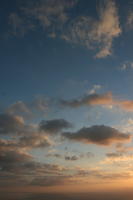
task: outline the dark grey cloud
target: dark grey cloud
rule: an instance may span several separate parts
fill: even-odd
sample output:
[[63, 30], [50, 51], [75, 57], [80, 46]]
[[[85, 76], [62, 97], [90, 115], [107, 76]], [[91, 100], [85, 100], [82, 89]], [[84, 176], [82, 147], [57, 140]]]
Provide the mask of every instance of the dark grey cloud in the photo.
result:
[[[33, 157], [28, 153], [24, 150], [20, 149], [16, 149], [12, 150], [13, 149], [1, 149], [0, 152], [0, 186], [5, 185], [5, 186], [18, 185], [32, 185], [34, 182], [34, 185], [38, 183], [38, 185], [43, 184], [49, 186], [52, 178], [53, 177], [53, 186], [56, 181], [58, 177], [63, 176], [64, 173], [66, 169], [63, 167], [59, 165], [40, 162], [35, 161], [34, 157]], [[36, 181], [40, 179], [41, 181], [43, 178], [43, 182], [39, 184], [40, 183]], [[45, 180], [47, 176], [47, 180], [45, 182]], [[55, 181], [54, 177], [57, 177]]]
[[23, 118], [21, 117], [8, 114], [3, 114], [5, 113], [1, 114], [0, 115], [0, 134], [12, 134], [21, 133], [23, 132], [25, 127], [24, 124]]
[[[25, 168], [24, 169], [24, 164], [28, 162], [31, 162], [32, 160], [32, 156], [29, 154], [23, 151], [15, 150], [14, 150], [5, 149], [0, 151], [0, 172], [6, 172], [8, 177], [12, 171], [12, 173], [19, 172], [21, 171], [21, 173], [23, 172]], [[1, 177], [1, 173], [0, 175]]]
[[1, 151], [0, 154], [0, 163], [9, 163], [7, 164], [12, 163], [10, 164], [15, 163], [19, 163], [27, 161], [33, 157], [28, 154], [24, 152], [16, 151]]
[[82, 128], [78, 131], [73, 133], [74, 132], [64, 132], [63, 135], [66, 138], [73, 141], [77, 141], [85, 143], [90, 143], [100, 145], [105, 145], [105, 146], [109, 145], [113, 143], [120, 142], [127, 142], [131, 140], [131, 135], [122, 133], [115, 129], [114, 128], [102, 125], [96, 125], [98, 126], [94, 126], [86, 128], [87, 127]]
[[44, 136], [40, 133], [49, 134], [54, 134], [61, 133], [61, 131], [65, 129], [72, 128], [72, 124], [69, 122], [63, 119], [44, 120], [41, 121], [40, 124], [34, 125], [26, 124], [24, 121], [23, 117], [16, 115], [6, 113], [2, 113], [1, 115], [0, 113], [0, 134], [3, 135], [24, 135], [24, 137], [19, 138], [20, 140], [20, 146], [21, 146], [23, 142], [23, 146], [24, 145], [32, 143], [34, 147], [35, 145], [35, 144], [39, 146], [40, 144], [40, 147], [49, 143], [50, 144], [48, 140], [48, 137]]
[[35, 127], [33, 126], [35, 125], [26, 124], [23, 118], [24, 117], [18, 116], [20, 115], [15, 115], [6, 113], [2, 113], [1, 115], [0, 113], [0, 134], [3, 135], [10, 135], [11, 136], [15, 135], [13, 136], [22, 135], [28, 135], [26, 134], [30, 135], [35, 133], [35, 131], [37, 131]]
[[123, 154], [123, 153], [118, 152], [114, 152], [112, 153], [107, 153], [106, 156], [110, 158], [118, 158], [124, 155]]
[[71, 161], [75, 161], [79, 159], [79, 157], [75, 155], [71, 156], [65, 156], [65, 160]]
[[40, 126], [39, 124], [40, 131], [43, 131], [50, 134], [60, 133], [63, 129], [67, 129], [72, 127], [72, 124], [69, 122], [63, 119], [53, 119], [55, 120], [50, 120], [44, 121], [46, 120], [41, 121]]

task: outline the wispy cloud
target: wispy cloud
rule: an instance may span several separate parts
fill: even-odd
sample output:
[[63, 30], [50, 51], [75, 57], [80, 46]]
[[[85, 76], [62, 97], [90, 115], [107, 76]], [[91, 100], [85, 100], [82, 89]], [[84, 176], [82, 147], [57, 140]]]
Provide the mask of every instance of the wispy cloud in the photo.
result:
[[125, 163], [132, 161], [133, 159], [133, 154], [126, 154], [118, 152], [114, 152], [116, 153], [108, 153], [106, 158], [101, 162], [104, 164], [118, 164], [119, 162], [119, 164], [123, 162], [127, 162]]
[[11, 13], [9, 17], [9, 24], [12, 25], [12, 33], [15, 35], [19, 34], [23, 35], [29, 31], [31, 30], [35, 30], [36, 28], [41, 27], [45, 33], [46, 31], [49, 37], [55, 38], [58, 31], [62, 30], [62, 26], [66, 23], [69, 18], [67, 11], [74, 6], [77, 2], [77, 0], [67, 0], [69, 1], [61, 0], [49, 0], [51, 1], [45, 0], [39, 0], [37, 1], [29, 1], [27, 4], [27, 1], [22, 2], [22, 4], [19, 8], [19, 14], [15, 13]]
[[41, 96], [35, 98], [31, 101], [27, 102], [21, 101], [21, 100], [14, 103], [8, 106], [4, 111], [6, 113], [12, 115], [16, 115], [21, 116], [26, 119], [34, 118], [35, 116], [35, 118], [39, 115], [43, 115], [47, 113], [49, 104], [49, 100], [48, 99]]
[[99, 8], [98, 13], [99, 18], [98, 20], [87, 16], [81, 16], [72, 22], [68, 31], [62, 35], [62, 38], [67, 41], [74, 43], [78, 43], [90, 49], [96, 49], [100, 50], [96, 53], [95, 57], [98, 58], [103, 58], [112, 54], [112, 45], [114, 38], [118, 37], [122, 31], [120, 26], [119, 19], [119, 18], [116, 5], [114, 1], [110, 0], [108, 1], [104, 1], [103, 5]]
[[95, 58], [103, 58], [108, 56], [112, 54], [112, 48], [113, 40], [119, 36], [122, 31], [119, 20], [118, 12], [116, 4], [114, 0], [108, 0], [103, 1], [98, 10], [98, 19], [88, 16], [80, 15], [72, 19], [69, 14], [69, 10], [76, 6], [78, 2], [77, 0], [67, 0], [69, 1], [61, 0], [50, 0], [52, 1], [44, 0], [46, 1], [39, 0], [38, 2], [34, 1], [26, 4], [18, 9], [20, 10], [19, 14], [15, 13], [11, 13], [9, 17], [9, 22], [12, 27], [12, 31], [16, 36], [19, 31], [23, 35], [30, 30], [35, 30], [39, 27], [41, 27], [43, 32], [53, 39], [57, 37], [66, 41], [73, 44], [78, 44], [86, 47], [90, 50], [94, 50], [96, 53]]

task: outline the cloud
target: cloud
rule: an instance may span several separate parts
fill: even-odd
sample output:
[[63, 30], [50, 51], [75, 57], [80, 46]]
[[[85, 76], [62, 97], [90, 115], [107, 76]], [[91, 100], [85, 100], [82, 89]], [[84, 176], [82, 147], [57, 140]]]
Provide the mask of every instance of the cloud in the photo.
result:
[[106, 156], [107, 156], [102, 162], [102, 164], [116, 164], [124, 162], [131, 162], [133, 159], [133, 154], [127, 154], [120, 152], [115, 152], [113, 153], [107, 153]]
[[9, 139], [11, 140], [4, 139], [0, 139], [0, 150], [8, 150], [12, 151], [16, 150], [29, 151], [32, 149], [39, 148], [44, 148], [49, 147], [53, 145], [53, 142], [46, 136], [37, 134], [35, 135], [25, 136], [19, 137], [15, 139]]
[[129, 69], [133, 69], [133, 62], [129, 61], [125, 61], [127, 62], [124, 62], [122, 66], [120, 67], [121, 71], [125, 71]]
[[126, 100], [124, 101], [120, 101], [119, 106], [120, 104], [120, 108], [121, 107], [126, 110], [126, 111], [131, 112], [133, 111], [133, 100]]
[[43, 148], [51, 146], [53, 144], [49, 139], [47, 136], [45, 136], [37, 134], [38, 135], [25, 136], [20, 138], [19, 141], [18, 145], [19, 147], [28, 148]]
[[2, 113], [4, 114], [0, 114], [0, 134], [16, 134], [21, 133], [23, 132], [25, 127], [23, 118], [19, 116], [9, 115], [11, 114], [6, 114]]
[[67, 21], [68, 17], [66, 10], [74, 6], [77, 1], [75, 0], [67, 0], [69, 1], [61, 0], [52, 0], [50, 1], [46, 0], [44, 1], [40, 0], [37, 2], [34, 1], [32, 5], [31, 3], [31, 7], [24, 8], [24, 11], [27, 15], [31, 17], [31, 16], [38, 20], [41, 25], [45, 27], [48, 27], [54, 24], [55, 23], [63, 24]]
[[[107, 170], [97, 169], [86, 169], [82, 168], [84, 169], [78, 169], [77, 172], [77, 177], [84, 177], [84, 181], [86, 179], [87, 182], [88, 178], [92, 177], [95, 178], [100, 179], [102, 183], [106, 181], [107, 180], [112, 181], [120, 179], [127, 179], [132, 177], [132, 175], [129, 171], [127, 172], [123, 171], [119, 172], [111, 172]], [[88, 182], [89, 184], [89, 181]]]
[[72, 126], [72, 124], [67, 121], [63, 119], [53, 119], [55, 120], [50, 120], [44, 121], [46, 120], [41, 121], [40, 126], [39, 124], [40, 131], [43, 131], [49, 134], [52, 134], [59, 133], [64, 129], [71, 128]]
[[10, 28], [9, 30], [9, 34], [15, 36], [23, 36], [28, 32], [31, 30], [34, 30], [35, 26], [34, 28], [34, 24], [33, 24], [27, 19], [24, 18], [26, 17], [20, 17], [22, 16], [16, 13], [12, 13], [9, 15], [9, 19], [8, 23]]
[[113, 96], [111, 92], [106, 92], [108, 93], [100, 94], [94, 93], [83, 96], [83, 97], [71, 100], [60, 100], [60, 104], [65, 107], [76, 108], [83, 106], [107, 106], [112, 108], [112, 106], [117, 106], [115, 107], [120, 108], [128, 112], [132, 112], [133, 110], [133, 100], [125, 100], [117, 99]]
[[69, 155], [66, 153], [65, 155], [57, 153], [53, 154], [50, 153], [45, 156], [50, 157], [60, 158], [61, 159], [62, 158], [66, 160], [67, 161], [74, 161], [79, 160], [84, 158], [87, 159], [85, 158], [90, 158], [94, 157], [94, 154], [90, 152], [86, 152], [88, 153], [83, 153], [76, 155]]
[[70, 140], [75, 141], [82, 142], [88, 144], [94, 144], [107, 146], [113, 144], [113, 143], [122, 142], [129, 142], [131, 140], [131, 136], [128, 134], [126, 134], [122, 133], [115, 129], [114, 128], [102, 125], [101, 126], [97, 125], [98, 126], [94, 126], [86, 128], [87, 127], [82, 128], [76, 132], [72, 133], [73, 132], [64, 132], [63, 135], [66, 138]]
[[42, 0], [34, 1], [29, 1], [27, 4], [27, 1], [21, 1], [21, 6], [17, 9], [19, 10], [18, 14], [16, 13], [11, 13], [9, 17], [9, 23], [11, 27], [11, 33], [14, 35], [23, 35], [29, 31], [32, 30], [32, 31], [36, 29], [37, 27], [41, 27], [45, 33], [46, 31], [48, 35], [48, 36], [54, 38], [56, 37], [56, 33], [61, 30], [64, 24], [68, 21], [69, 17], [67, 11], [74, 6], [77, 2], [77, 0], [66, 0], [68, 1], [62, 0], [49, 0], [51, 1], [46, 0]]
[[15, 150], [13, 150], [5, 149], [0, 151], [0, 176], [2, 175], [1, 172], [3, 173], [5, 172], [7, 173], [7, 177], [10, 176], [11, 171], [12, 172], [14, 176], [17, 171], [20, 172], [21, 170], [21, 173], [25, 171], [25, 166], [24, 168], [25, 163], [28, 163], [32, 161], [32, 156], [26, 152], [25, 151], [17, 150], [19, 149]]
[[95, 94], [97, 93], [87, 95], [81, 98], [69, 101], [63, 100], [60, 101], [61, 105], [70, 107], [74, 108], [82, 106], [89, 106], [104, 105], [109, 105], [114, 103], [113, 96], [112, 98], [112, 93], [108, 92], [110, 93], [100, 94]]
[[48, 110], [48, 99], [47, 99], [43, 97], [37, 97], [30, 102], [28, 102], [18, 101], [10, 105], [5, 109], [5, 113], [13, 115], [17, 115], [22, 116], [27, 119], [31, 118], [36, 117], [39, 113], [42, 114], [46, 113]]
[[75, 161], [79, 159], [79, 157], [75, 155], [73, 156], [65, 156], [65, 160], [71, 161]]
[[119, 23], [119, 19], [117, 10], [115, 2], [112, 0], [108, 0], [110, 1], [104, 1], [103, 5], [99, 8], [98, 15], [99, 19], [95, 19], [88, 16], [81, 16], [74, 20], [73, 21], [70, 25], [69, 29], [62, 35], [62, 39], [66, 40], [66, 41], [74, 43], [78, 43], [82, 45], [87, 47], [89, 49], [99, 49], [99, 50], [98, 54], [97, 52], [95, 58], [103, 58], [112, 54], [112, 45], [114, 38], [118, 37], [122, 31]]
[[17, 102], [9, 106], [6, 110], [7, 113], [12, 114], [21, 114], [22, 113], [31, 114], [30, 110], [27, 105], [23, 102], [21, 101], [17, 101]]
[[109, 153], [105, 154], [107, 155], [107, 157], [111, 158], [115, 158], [123, 156], [121, 155], [123, 154], [119, 152], [115, 152], [113, 153]]
[[91, 90], [89, 90], [88, 94], [96, 94], [96, 91], [102, 88], [102, 86], [97, 84], [93, 85], [93, 86]]
[[34, 30], [40, 26], [45, 34], [53, 39], [57, 37], [66, 41], [73, 44], [79, 44], [86, 47], [91, 50], [97, 50], [95, 57], [98, 58], [103, 58], [112, 54], [112, 48], [113, 40], [119, 36], [122, 31], [120, 26], [118, 12], [116, 5], [114, 0], [104, 1], [100, 7], [99, 5], [98, 14], [98, 19], [88, 16], [80, 15], [74, 18], [70, 17], [69, 11], [77, 5], [78, 0], [53, 0], [47, 1], [49, 0], [38, 0], [37, 2], [35, 1], [24, 2], [19, 9], [18, 7], [19, 13], [11, 13], [9, 17], [9, 23], [11, 27], [11, 32], [15, 35], [19, 34], [23, 35], [29, 31]]
[[[40, 162], [35, 161], [34, 157], [30, 154], [24, 149], [20, 147], [16, 148], [8, 148], [7, 144], [8, 145], [10, 146], [11, 142], [10, 143], [5, 141], [0, 141], [0, 185], [6, 184], [5, 185], [5, 186], [22, 185], [31, 185], [36, 182], [36, 185], [41, 185], [37, 181], [38, 179], [42, 179], [46, 177], [47, 177], [47, 182], [46, 180], [45, 185], [49, 186], [49, 183], [53, 176], [53, 182], [55, 176], [60, 178], [61, 175], [62, 177], [66, 169], [63, 167], [59, 165], [55, 164], [51, 164]], [[50, 180], [48, 182], [48, 176]], [[1, 147], [4, 146], [4, 148]], [[6, 177], [6, 179], [3, 178]], [[53, 184], [54, 186], [54, 181]]]
[[131, 29], [133, 28], [133, 12], [131, 10], [128, 14], [127, 19], [127, 26], [130, 30]]

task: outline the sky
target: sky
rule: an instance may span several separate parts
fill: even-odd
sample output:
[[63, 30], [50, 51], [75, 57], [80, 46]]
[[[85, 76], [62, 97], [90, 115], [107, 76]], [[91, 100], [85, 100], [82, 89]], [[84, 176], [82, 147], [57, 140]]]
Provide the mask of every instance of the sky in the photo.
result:
[[101, 200], [108, 199], [113, 200], [117, 199], [125, 200], [129, 200], [133, 198], [132, 188], [133, 182], [133, 73], [133, 40], [132, 36], [133, 32], [133, 4], [132, 0], [55, 0], [7, 0], [1, 1], [0, 12], [0, 89], [0, 196], [5, 200], [50, 200], [54, 199], [63, 200]]

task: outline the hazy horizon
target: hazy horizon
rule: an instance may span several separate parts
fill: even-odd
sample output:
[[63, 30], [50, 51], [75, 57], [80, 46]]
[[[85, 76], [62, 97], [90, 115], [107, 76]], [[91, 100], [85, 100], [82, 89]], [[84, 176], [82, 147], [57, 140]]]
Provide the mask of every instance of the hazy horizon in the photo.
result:
[[88, 1], [78, 0], [1, 0], [0, 15], [0, 109], [0, 199], [5, 200], [107, 200], [129, 200], [133, 199], [133, 87], [133, 0], [92, 0]]

